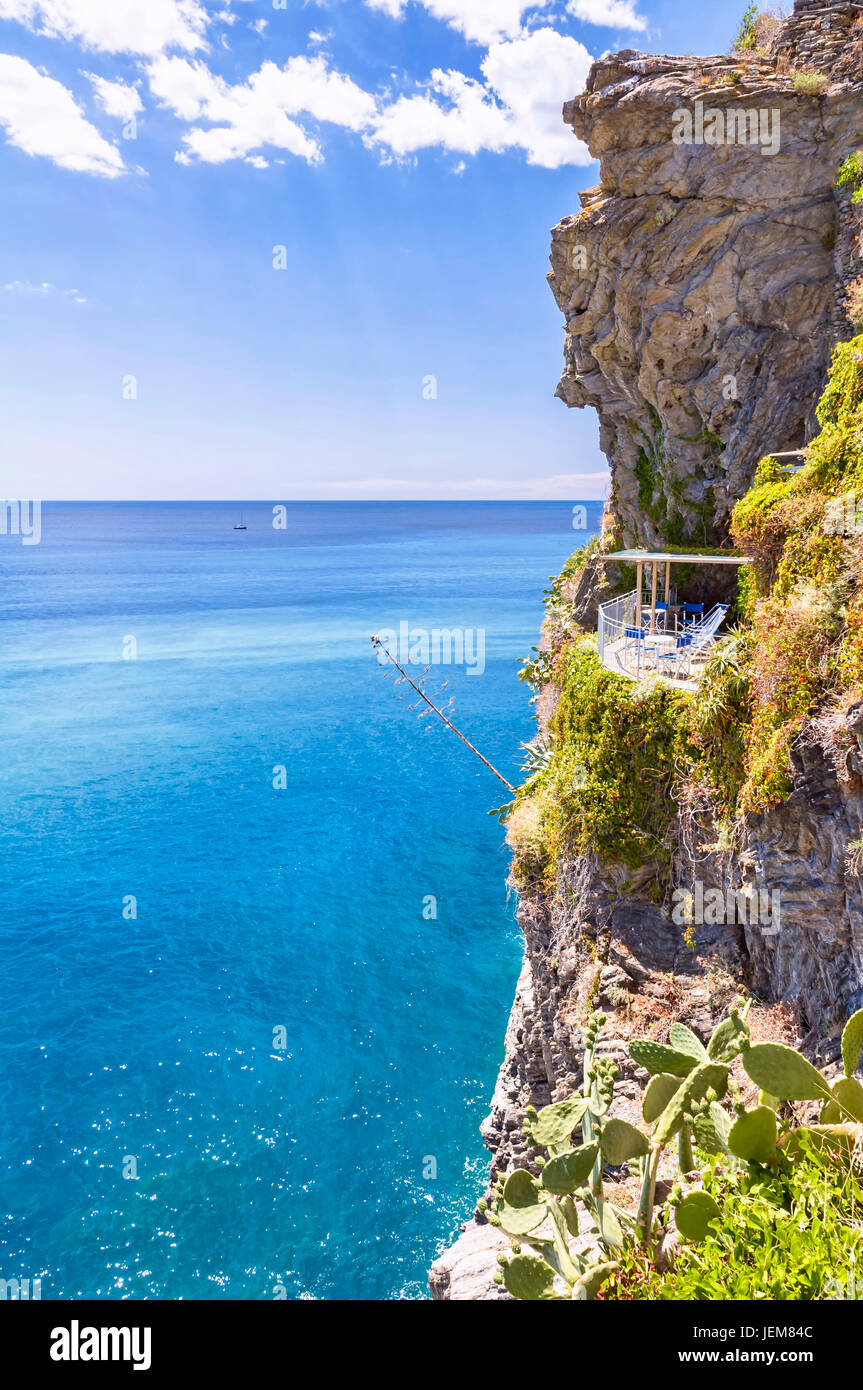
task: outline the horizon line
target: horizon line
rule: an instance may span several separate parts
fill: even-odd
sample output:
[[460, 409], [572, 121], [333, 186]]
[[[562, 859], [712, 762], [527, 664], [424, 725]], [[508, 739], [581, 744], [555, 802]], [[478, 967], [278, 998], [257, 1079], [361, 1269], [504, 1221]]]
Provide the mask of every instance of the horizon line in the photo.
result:
[[398, 497], [364, 498], [294, 498], [287, 501], [270, 498], [219, 498], [189, 497], [180, 499], [158, 498], [135, 498], [131, 499], [103, 498], [37, 498], [21, 500], [39, 501], [43, 505], [182, 505], [193, 504], [249, 506], [262, 505], [314, 505], [345, 504], [358, 506], [388, 504], [411, 505], [507, 505], [515, 503], [541, 505], [551, 504], [567, 505], [604, 504], [604, 498], [525, 498], [521, 497], [503, 498], [402, 498]]

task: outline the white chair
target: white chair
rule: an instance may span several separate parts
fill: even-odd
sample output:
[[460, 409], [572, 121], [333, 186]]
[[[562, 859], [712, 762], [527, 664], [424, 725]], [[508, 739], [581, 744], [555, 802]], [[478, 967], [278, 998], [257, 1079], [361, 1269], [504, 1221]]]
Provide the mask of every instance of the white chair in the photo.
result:
[[704, 657], [715, 642], [716, 635], [728, 611], [729, 605], [716, 604], [701, 624], [697, 625], [688, 635], [690, 639], [688, 650], [689, 664], [696, 656]]

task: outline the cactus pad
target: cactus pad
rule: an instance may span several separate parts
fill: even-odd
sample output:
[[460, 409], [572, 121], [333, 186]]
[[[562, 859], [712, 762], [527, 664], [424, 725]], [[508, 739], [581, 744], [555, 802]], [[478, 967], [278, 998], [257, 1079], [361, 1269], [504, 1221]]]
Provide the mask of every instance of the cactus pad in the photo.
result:
[[543, 1222], [548, 1214], [547, 1208], [541, 1201], [537, 1187], [531, 1175], [525, 1169], [518, 1169], [509, 1175], [504, 1186], [503, 1197], [503, 1206], [499, 1214], [500, 1221], [507, 1234], [515, 1236], [523, 1235], [533, 1230]]
[[568, 1148], [571, 1135], [582, 1119], [588, 1107], [588, 1100], [583, 1097], [573, 1097], [543, 1108], [536, 1118], [527, 1122], [526, 1131], [532, 1144], [548, 1148], [552, 1152]]
[[744, 1019], [735, 1011], [730, 1016], [719, 1023], [712, 1034], [707, 1047], [708, 1056], [713, 1062], [730, 1062], [747, 1046], [749, 1039], [749, 1029]]
[[595, 1204], [595, 1219], [600, 1237], [607, 1250], [611, 1251], [620, 1249], [623, 1245], [623, 1237], [620, 1225], [613, 1207], [602, 1199], [598, 1197]]
[[553, 1300], [559, 1298], [554, 1289], [555, 1271], [544, 1260], [532, 1255], [517, 1255], [508, 1262], [504, 1270], [504, 1283], [507, 1290], [514, 1298], [523, 1301]]
[[782, 1139], [782, 1147], [789, 1159], [797, 1159], [813, 1151], [825, 1158], [836, 1161], [843, 1166], [851, 1164], [861, 1133], [860, 1126], [852, 1123], [842, 1124], [819, 1124], [792, 1130]]
[[708, 1054], [700, 1039], [684, 1024], [676, 1022], [670, 1027], [668, 1040], [670, 1046], [678, 1052], [692, 1057], [697, 1064], [708, 1060]]
[[849, 1018], [843, 1030], [841, 1044], [844, 1071], [847, 1077], [852, 1076], [858, 1065], [863, 1047], [863, 1010], [859, 1010]]
[[763, 1043], [747, 1048], [743, 1060], [745, 1070], [751, 1079], [761, 1088], [782, 1100], [812, 1100], [830, 1097], [830, 1087], [822, 1075], [796, 1050], [785, 1045], [773, 1043]]
[[720, 1209], [713, 1197], [705, 1191], [701, 1190], [690, 1194], [679, 1203], [675, 1211], [675, 1223], [679, 1232], [685, 1239], [695, 1242], [702, 1242], [709, 1233], [709, 1223], [721, 1216]]
[[543, 1188], [555, 1195], [562, 1196], [572, 1193], [586, 1182], [599, 1154], [599, 1146], [595, 1141], [554, 1157], [545, 1166], [542, 1171], [541, 1181]]
[[682, 1078], [668, 1073], [661, 1073], [653, 1076], [645, 1089], [642, 1107], [642, 1115], [645, 1122], [651, 1124], [657, 1120], [671, 1099], [682, 1083]]
[[696, 1059], [690, 1054], [649, 1039], [633, 1039], [629, 1045], [629, 1052], [634, 1061], [653, 1075], [668, 1073], [678, 1076], [686, 1076], [696, 1065]]
[[576, 1283], [573, 1290], [573, 1298], [581, 1300], [593, 1300], [599, 1289], [612, 1272], [618, 1267], [616, 1261], [595, 1264], [589, 1267], [584, 1274]]
[[834, 1082], [831, 1089], [833, 1098], [825, 1103], [820, 1118], [821, 1124], [836, 1124], [850, 1119], [858, 1122], [863, 1122], [863, 1085], [853, 1076], [844, 1076]]
[[601, 1140], [602, 1155], [605, 1162], [616, 1167], [630, 1159], [641, 1156], [649, 1151], [649, 1141], [637, 1128], [619, 1118], [612, 1118], [607, 1121], [602, 1131]]
[[726, 1093], [729, 1075], [727, 1066], [715, 1063], [704, 1063], [694, 1069], [671, 1099], [660, 1117], [654, 1136], [654, 1141], [663, 1146], [680, 1128], [686, 1115], [696, 1102], [703, 1099], [709, 1090], [715, 1091], [717, 1096], [722, 1097]]
[[712, 1155], [728, 1152], [728, 1143], [731, 1126], [730, 1116], [718, 1103], [714, 1102], [705, 1111], [695, 1117], [693, 1126], [696, 1142], [703, 1151]]
[[775, 1111], [767, 1106], [759, 1106], [751, 1111], [745, 1112], [739, 1116], [731, 1128], [728, 1141], [728, 1147], [735, 1156], [749, 1162], [765, 1164], [771, 1162], [776, 1156], [777, 1123]]

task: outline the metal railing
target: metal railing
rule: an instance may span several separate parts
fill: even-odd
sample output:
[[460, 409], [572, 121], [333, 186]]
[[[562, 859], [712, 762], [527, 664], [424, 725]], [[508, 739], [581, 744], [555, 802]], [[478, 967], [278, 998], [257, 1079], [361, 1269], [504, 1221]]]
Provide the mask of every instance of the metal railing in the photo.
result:
[[608, 665], [609, 648], [616, 642], [624, 639], [626, 628], [635, 625], [638, 616], [637, 589], [607, 601], [598, 607], [598, 639], [599, 655], [604, 664]]
[[[684, 674], [691, 674], [692, 658], [703, 660], [714, 642], [716, 634], [724, 619], [728, 606], [717, 604], [700, 620], [686, 624], [678, 631], [676, 618], [673, 629], [666, 627], [666, 614], [658, 609], [656, 627], [652, 631], [650, 625], [651, 596], [644, 591], [633, 590], [599, 605], [597, 630], [599, 657], [610, 670], [623, 672], [636, 679], [651, 671], [656, 671], [660, 663], [674, 665], [676, 675], [680, 663], [686, 667]], [[685, 661], [681, 654], [677, 662], [672, 662], [673, 653], [686, 645]]]

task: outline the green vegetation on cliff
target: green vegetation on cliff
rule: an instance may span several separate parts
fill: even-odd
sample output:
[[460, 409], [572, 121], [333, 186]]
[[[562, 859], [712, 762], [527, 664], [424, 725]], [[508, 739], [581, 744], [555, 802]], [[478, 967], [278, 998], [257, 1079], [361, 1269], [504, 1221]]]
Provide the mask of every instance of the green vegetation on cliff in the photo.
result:
[[808, 448], [805, 466], [790, 477], [781, 473], [775, 459], [761, 461], [752, 490], [738, 502], [731, 519], [735, 542], [756, 560], [748, 575], [745, 611], [751, 634], [749, 665], [752, 713], [745, 734], [746, 779], [739, 799], [740, 812], [760, 812], [779, 802], [790, 790], [788, 759], [792, 743], [816, 708], [850, 701], [863, 683], [863, 590], [861, 584], [863, 525], [863, 442], [860, 431], [860, 409], [863, 402], [863, 335], [836, 347], [827, 385], [816, 413], [821, 430]]
[[[681, 801], [706, 813], [730, 832], [738, 817], [766, 812], [791, 793], [791, 750], [816, 713], [839, 710], [859, 696], [863, 678], [863, 355], [863, 334], [837, 347], [817, 415], [821, 431], [808, 448], [804, 467], [789, 476], [772, 457], [761, 461], [751, 490], [736, 504], [731, 531], [736, 546], [754, 561], [740, 572], [737, 608], [743, 621], [718, 643], [696, 691], [688, 694], [657, 680], [636, 684], [601, 665], [592, 635], [566, 635], [553, 651], [540, 653], [521, 673], [538, 691], [553, 683], [559, 697], [549, 723], [549, 755], [521, 788], [508, 816], [508, 837], [515, 852], [514, 874], [520, 883], [539, 876], [551, 883], [559, 854], [594, 849], [603, 860], [628, 867], [670, 860], [672, 827]], [[562, 580], [578, 573], [587, 557], [587, 547], [567, 563]], [[563, 600], [560, 582], [549, 593], [558, 613]]]

